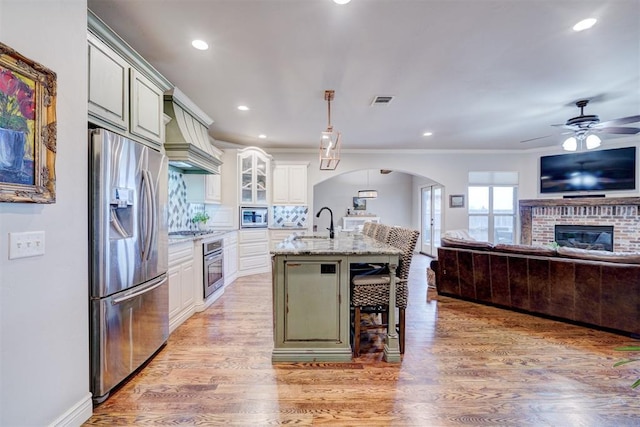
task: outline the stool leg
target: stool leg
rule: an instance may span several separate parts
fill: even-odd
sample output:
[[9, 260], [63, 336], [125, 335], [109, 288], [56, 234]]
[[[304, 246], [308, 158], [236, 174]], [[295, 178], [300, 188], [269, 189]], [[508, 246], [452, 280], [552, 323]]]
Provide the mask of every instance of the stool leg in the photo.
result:
[[405, 309], [400, 307], [399, 312], [399, 341], [400, 353], [404, 355], [405, 347]]
[[359, 306], [356, 306], [354, 310], [354, 319], [353, 324], [354, 332], [353, 343], [354, 341], [353, 348], [353, 353], [354, 357], [359, 357], [360, 353], [360, 344], [361, 322], [361, 310]]

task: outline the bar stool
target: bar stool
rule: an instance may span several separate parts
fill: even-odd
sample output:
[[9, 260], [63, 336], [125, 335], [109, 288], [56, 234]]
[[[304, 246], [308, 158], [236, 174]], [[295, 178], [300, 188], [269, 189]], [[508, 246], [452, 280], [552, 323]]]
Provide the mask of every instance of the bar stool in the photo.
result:
[[389, 243], [390, 234], [392, 227], [387, 225], [381, 224], [379, 224], [376, 229], [375, 235], [374, 238], [380, 242]]
[[[352, 280], [351, 306], [353, 310], [353, 349], [354, 357], [358, 357], [360, 353], [360, 347], [361, 331], [386, 327], [389, 334], [389, 325], [384, 323], [384, 319], [389, 317], [384, 315], [388, 312], [390, 279], [388, 274], [379, 274], [375, 275], [364, 274], [354, 276]], [[396, 292], [396, 306], [399, 310], [398, 323], [397, 328], [399, 335], [400, 352], [404, 354], [405, 344], [405, 313], [408, 297], [408, 278], [413, 252], [417, 243], [419, 231], [400, 227], [391, 227], [389, 243], [402, 250], [395, 280]], [[383, 313], [383, 320], [382, 324], [363, 327], [361, 323], [361, 316], [362, 312], [371, 313]]]

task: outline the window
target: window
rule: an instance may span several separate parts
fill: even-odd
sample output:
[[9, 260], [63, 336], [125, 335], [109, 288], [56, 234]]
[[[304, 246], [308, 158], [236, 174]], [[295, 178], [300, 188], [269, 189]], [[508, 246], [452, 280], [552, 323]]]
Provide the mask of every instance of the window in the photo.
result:
[[517, 219], [517, 184], [517, 173], [499, 172], [469, 172], [469, 179], [468, 196], [469, 234], [476, 239], [496, 243], [514, 243]]

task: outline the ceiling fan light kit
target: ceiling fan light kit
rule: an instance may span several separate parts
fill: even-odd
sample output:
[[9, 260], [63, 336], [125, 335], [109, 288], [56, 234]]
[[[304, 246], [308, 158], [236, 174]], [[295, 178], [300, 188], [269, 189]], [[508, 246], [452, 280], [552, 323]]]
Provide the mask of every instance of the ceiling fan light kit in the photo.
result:
[[588, 150], [598, 148], [601, 144], [601, 140], [597, 135], [591, 134], [586, 137], [585, 143], [586, 147]]
[[562, 147], [565, 151], [576, 151], [577, 149], [577, 139], [574, 137], [569, 137], [563, 142]]
[[640, 133], [640, 128], [625, 127], [617, 126], [640, 121], [640, 116], [632, 116], [615, 119], [602, 123], [597, 115], [584, 115], [584, 109], [590, 101], [587, 99], [580, 100], [575, 103], [580, 110], [580, 115], [569, 119], [564, 125], [553, 125], [573, 131], [574, 135], [568, 138], [563, 142], [562, 147], [565, 151], [576, 151], [579, 146], [588, 150], [598, 148], [601, 144], [601, 138], [596, 135], [595, 132], [630, 135]]
[[341, 134], [340, 132], [334, 130], [331, 124], [331, 102], [334, 98], [335, 92], [334, 90], [325, 90], [324, 98], [327, 102], [328, 108], [328, 125], [326, 130], [322, 132], [319, 151], [320, 170], [335, 170], [340, 162]]

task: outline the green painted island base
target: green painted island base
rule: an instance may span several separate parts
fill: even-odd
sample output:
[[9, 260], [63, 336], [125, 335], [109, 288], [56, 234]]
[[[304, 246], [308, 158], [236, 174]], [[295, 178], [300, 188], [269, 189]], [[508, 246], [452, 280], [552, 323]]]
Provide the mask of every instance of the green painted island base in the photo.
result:
[[[390, 265], [390, 283], [395, 283], [395, 272], [401, 250], [363, 235], [348, 235], [333, 239], [315, 237], [286, 240], [272, 248], [272, 274], [274, 345], [271, 362], [352, 362], [352, 349], [350, 343], [350, 268], [352, 264], [369, 263]], [[393, 363], [401, 362], [398, 336], [393, 326], [385, 340], [384, 360]], [[395, 307], [395, 286], [390, 288], [390, 307]], [[388, 324], [395, 325], [394, 310], [390, 310]]]

